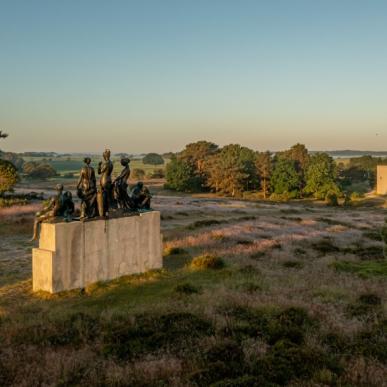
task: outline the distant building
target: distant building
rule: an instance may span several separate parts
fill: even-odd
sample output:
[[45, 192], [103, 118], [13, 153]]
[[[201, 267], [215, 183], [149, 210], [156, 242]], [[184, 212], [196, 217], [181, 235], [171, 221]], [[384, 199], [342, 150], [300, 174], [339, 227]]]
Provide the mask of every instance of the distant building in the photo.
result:
[[387, 165], [377, 165], [377, 186], [376, 193], [382, 195], [387, 195]]

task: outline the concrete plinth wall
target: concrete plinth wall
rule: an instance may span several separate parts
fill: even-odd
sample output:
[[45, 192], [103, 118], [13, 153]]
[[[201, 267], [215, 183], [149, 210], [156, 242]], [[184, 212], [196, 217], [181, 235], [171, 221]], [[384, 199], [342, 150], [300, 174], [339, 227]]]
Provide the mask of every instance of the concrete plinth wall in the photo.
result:
[[43, 290], [51, 293], [78, 288], [103, 280], [110, 280], [125, 275], [145, 272], [152, 269], [162, 268], [162, 241], [160, 231], [160, 213], [156, 211], [150, 211], [139, 215], [107, 219], [98, 219], [85, 222], [78, 222], [42, 223], [39, 244], [39, 248], [33, 249], [33, 291]]
[[384, 195], [386, 195], [387, 193], [387, 165], [377, 165], [377, 194]]

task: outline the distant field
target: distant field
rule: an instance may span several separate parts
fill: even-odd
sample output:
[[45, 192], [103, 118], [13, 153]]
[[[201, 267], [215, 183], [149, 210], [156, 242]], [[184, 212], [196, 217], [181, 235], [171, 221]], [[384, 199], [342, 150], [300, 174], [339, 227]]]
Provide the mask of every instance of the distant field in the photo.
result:
[[[79, 175], [79, 172], [83, 165], [84, 156], [66, 156], [62, 157], [58, 157], [49, 159], [41, 157], [24, 157], [24, 161], [43, 161], [49, 163], [61, 176], [68, 173], [72, 173], [75, 175]], [[144, 170], [146, 174], [152, 173], [155, 169], [164, 169], [169, 160], [165, 160], [164, 165], [152, 166], [154, 165], [145, 164], [139, 159], [133, 159], [130, 164], [131, 170], [139, 168]], [[120, 159], [116, 157], [113, 157], [114, 167], [113, 176], [118, 175], [122, 168], [120, 164]], [[102, 156], [97, 156], [99, 157], [92, 158], [92, 166], [97, 169], [99, 161], [102, 161]]]

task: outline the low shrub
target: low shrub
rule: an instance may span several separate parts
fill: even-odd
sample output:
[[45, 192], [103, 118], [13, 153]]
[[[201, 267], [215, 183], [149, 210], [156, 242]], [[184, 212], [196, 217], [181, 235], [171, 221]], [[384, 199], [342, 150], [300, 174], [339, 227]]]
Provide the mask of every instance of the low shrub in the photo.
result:
[[281, 264], [286, 268], [293, 268], [300, 269], [304, 267], [304, 264], [302, 262], [293, 260], [288, 260], [290, 261], [285, 261]]
[[325, 201], [326, 205], [331, 206], [338, 206], [338, 198], [336, 193], [332, 192], [328, 192], [326, 196], [325, 197]]
[[221, 224], [221, 222], [215, 219], [208, 219], [204, 220], [199, 220], [194, 222], [186, 227], [189, 230], [193, 230], [204, 227], [208, 227], [208, 226]]
[[359, 296], [355, 303], [348, 305], [347, 311], [350, 316], [355, 317], [360, 317], [362, 316], [380, 314], [381, 310], [380, 305], [381, 307], [381, 301], [380, 297], [372, 293], [367, 293]]
[[179, 255], [188, 254], [188, 253], [185, 249], [178, 247], [170, 247], [165, 249], [163, 254], [164, 256]]
[[189, 295], [192, 294], [196, 294], [200, 292], [199, 288], [198, 288], [190, 283], [186, 282], [186, 283], [179, 284], [175, 286], [174, 291], [177, 293]]
[[249, 257], [254, 260], [258, 260], [264, 257], [265, 256], [265, 252], [261, 251], [256, 251], [258, 252], [251, 253]]
[[103, 341], [102, 350], [105, 356], [111, 356], [123, 360], [127, 360], [135, 358], [142, 354], [156, 352], [161, 350], [175, 352], [182, 348], [192, 346], [200, 338], [213, 335], [214, 331], [212, 323], [205, 319], [190, 313], [179, 312], [159, 315], [151, 314], [136, 315], [133, 322], [126, 318], [118, 319], [108, 326], [106, 331], [103, 336]]
[[218, 256], [206, 254], [201, 256], [196, 257], [191, 261], [190, 266], [191, 269], [199, 269], [197, 270], [206, 269], [221, 269], [225, 267], [225, 264], [222, 258], [218, 257]]
[[333, 240], [326, 238], [322, 239], [312, 243], [311, 246], [313, 249], [324, 255], [331, 253], [339, 252], [340, 248], [335, 245], [332, 241]]

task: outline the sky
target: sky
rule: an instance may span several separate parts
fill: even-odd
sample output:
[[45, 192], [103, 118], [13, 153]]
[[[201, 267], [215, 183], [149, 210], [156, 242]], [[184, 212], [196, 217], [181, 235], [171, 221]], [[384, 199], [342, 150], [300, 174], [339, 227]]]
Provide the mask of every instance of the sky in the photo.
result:
[[259, 150], [281, 150], [301, 141], [311, 150], [353, 149], [368, 150], [387, 150], [387, 0], [188, 0], [65, 0], [0, 0], [0, 128], [11, 136], [1, 141], [0, 148], [10, 151], [98, 152], [108, 147], [114, 152], [136, 153], [178, 151], [187, 143], [204, 139], [219, 144], [238, 143]]

